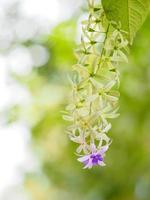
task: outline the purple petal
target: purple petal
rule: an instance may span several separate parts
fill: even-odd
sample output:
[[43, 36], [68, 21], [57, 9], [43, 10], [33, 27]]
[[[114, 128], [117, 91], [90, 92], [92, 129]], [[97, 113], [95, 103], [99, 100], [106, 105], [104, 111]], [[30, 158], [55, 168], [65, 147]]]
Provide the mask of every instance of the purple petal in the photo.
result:
[[89, 168], [90, 169], [91, 169], [93, 165], [91, 160], [89, 158], [89, 163], [88, 161], [87, 165], [85, 165], [83, 169]]
[[84, 163], [84, 165], [87, 165], [89, 161], [89, 159], [88, 159], [82, 163]]
[[110, 146], [106, 145], [102, 147], [101, 148], [99, 151], [99, 152], [101, 155], [105, 153], [108, 149], [109, 147]]

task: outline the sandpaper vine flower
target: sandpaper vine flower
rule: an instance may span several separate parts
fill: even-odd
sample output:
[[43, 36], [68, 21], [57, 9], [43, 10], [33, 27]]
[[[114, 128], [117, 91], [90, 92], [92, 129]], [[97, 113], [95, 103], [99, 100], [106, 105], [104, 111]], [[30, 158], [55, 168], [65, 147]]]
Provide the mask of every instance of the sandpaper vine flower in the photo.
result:
[[72, 78], [70, 80], [72, 88], [71, 96], [69, 105], [66, 108], [66, 113], [63, 118], [73, 123], [68, 128], [68, 133], [71, 140], [79, 145], [77, 148], [77, 152], [79, 156], [78, 161], [82, 162], [85, 166], [84, 168], [91, 168], [97, 165], [104, 166], [104, 155], [109, 146], [111, 141], [108, 135], [108, 132], [111, 128], [111, 124], [108, 120], [118, 117], [118, 106], [119, 94], [118, 90], [119, 86], [119, 78], [120, 74], [118, 68], [118, 64], [128, 60], [126, 55], [128, 48], [128, 43], [123, 34], [120, 28], [115, 29], [112, 22], [108, 21], [100, 2], [96, 4], [94, 0], [89, 0], [89, 15], [88, 19], [82, 22], [82, 30], [81, 43], [75, 52], [77, 59], [77, 64], [73, 66]]

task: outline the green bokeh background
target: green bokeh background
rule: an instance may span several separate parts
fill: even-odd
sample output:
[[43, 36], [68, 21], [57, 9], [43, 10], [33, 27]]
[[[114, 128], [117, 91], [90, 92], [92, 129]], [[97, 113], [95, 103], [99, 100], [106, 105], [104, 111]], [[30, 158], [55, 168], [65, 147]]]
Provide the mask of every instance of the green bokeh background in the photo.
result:
[[[30, 124], [32, 137], [32, 148], [39, 165], [38, 170], [26, 173], [24, 177], [24, 189], [28, 194], [30, 200], [126, 200], [150, 200], [150, 101], [150, 16], [138, 33], [130, 52], [129, 59], [129, 63], [120, 65], [121, 79], [121, 84], [120, 91], [121, 95], [120, 104], [120, 117], [112, 121], [113, 127], [109, 134], [113, 141], [110, 149], [107, 154], [106, 159], [107, 166], [103, 168], [95, 168], [91, 170], [83, 170], [81, 164], [76, 161], [75, 150], [75, 145], [69, 140], [65, 131], [67, 123], [63, 121], [61, 111], [63, 110], [67, 100], [67, 96], [70, 90], [67, 75], [71, 70], [71, 66], [76, 62], [73, 52], [76, 44], [77, 30], [77, 16], [54, 27], [50, 34], [40, 39], [40, 43], [49, 50], [50, 58], [47, 64], [38, 68], [33, 68], [31, 75], [21, 77], [13, 75], [19, 83], [27, 88], [32, 95], [32, 103], [26, 107], [17, 107], [17, 105], [10, 110], [8, 122], [10, 123], [21, 118]], [[29, 46], [36, 42], [31, 40], [30, 43], [23, 44]]]

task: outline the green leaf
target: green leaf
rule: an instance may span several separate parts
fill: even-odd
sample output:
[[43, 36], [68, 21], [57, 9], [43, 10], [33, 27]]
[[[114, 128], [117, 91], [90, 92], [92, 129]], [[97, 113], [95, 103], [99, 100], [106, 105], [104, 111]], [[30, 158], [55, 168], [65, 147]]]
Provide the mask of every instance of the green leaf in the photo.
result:
[[105, 12], [108, 19], [117, 23], [118, 25], [120, 22], [121, 26], [121, 29], [127, 32], [128, 34], [128, 39], [131, 45], [136, 33], [140, 28], [145, 20], [149, 12], [150, 6], [150, 0], [102, 0], [102, 4]]

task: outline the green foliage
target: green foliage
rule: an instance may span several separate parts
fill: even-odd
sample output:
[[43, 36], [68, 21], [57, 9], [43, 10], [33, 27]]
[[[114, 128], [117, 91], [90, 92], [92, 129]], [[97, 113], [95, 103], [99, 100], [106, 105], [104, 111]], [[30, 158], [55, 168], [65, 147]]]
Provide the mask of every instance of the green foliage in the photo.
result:
[[117, 24], [120, 23], [122, 29], [128, 33], [128, 38], [131, 44], [136, 34], [136, 33], [139, 29], [145, 20], [149, 12], [150, 4], [150, 0], [102, 0], [102, 4], [104, 8], [106, 15], [108, 19], [113, 21], [117, 23]]
[[[62, 23], [61, 24], [61, 25], [56, 26], [52, 31], [52, 32], [48, 39], [48, 44], [51, 51], [51, 55], [50, 64], [54, 66], [52, 67], [56, 67], [58, 68], [61, 64], [61, 66], [64, 65], [64, 68], [70, 67], [70, 66], [73, 61], [73, 50], [75, 43], [75, 37], [76, 33], [75, 29], [76, 25], [76, 21], [67, 21]], [[74, 40], [71, 39], [74, 38]], [[58, 64], [59, 62], [59, 66]]]

